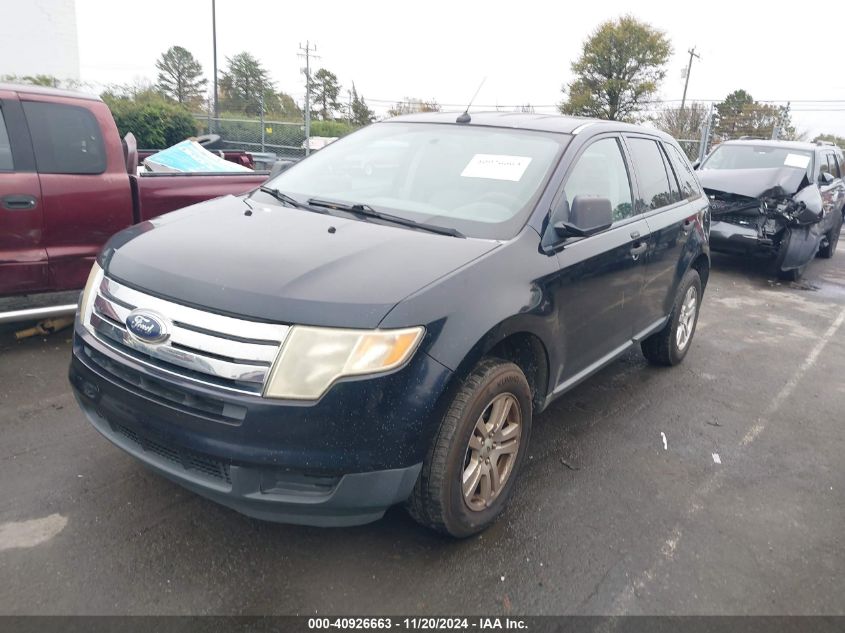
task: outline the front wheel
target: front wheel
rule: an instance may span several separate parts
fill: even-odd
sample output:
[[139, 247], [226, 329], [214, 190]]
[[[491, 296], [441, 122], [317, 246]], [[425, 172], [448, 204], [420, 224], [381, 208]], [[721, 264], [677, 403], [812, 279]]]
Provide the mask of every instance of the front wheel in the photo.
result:
[[836, 250], [840, 235], [841, 229], [841, 223], [840, 225], [830, 230], [825, 236], [825, 244], [820, 248], [818, 253], [819, 257], [827, 259], [832, 258]]
[[663, 366], [673, 366], [679, 364], [685, 356], [690, 346], [696, 328], [702, 297], [702, 286], [700, 276], [696, 270], [690, 269], [684, 276], [680, 284], [667, 324], [659, 331], [653, 334], [641, 342], [641, 348], [644, 355], [650, 363]]
[[532, 421], [532, 404], [530, 388], [524, 374], [517, 365], [500, 359], [486, 358], [479, 363], [465, 380], [451, 402], [425, 460], [418, 480], [407, 506], [412, 517], [420, 523], [437, 531], [461, 538], [477, 533], [492, 524], [504, 509], [527, 450]]

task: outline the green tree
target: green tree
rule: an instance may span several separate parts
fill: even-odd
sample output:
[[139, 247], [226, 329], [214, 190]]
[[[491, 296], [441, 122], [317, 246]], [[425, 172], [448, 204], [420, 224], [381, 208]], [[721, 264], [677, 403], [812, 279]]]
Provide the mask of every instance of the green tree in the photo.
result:
[[275, 110], [268, 110], [267, 115], [274, 118], [278, 118], [284, 121], [301, 121], [303, 118], [303, 113], [301, 109], [297, 104], [293, 97], [283, 92], [279, 92], [276, 96], [277, 98], [278, 108]]
[[425, 112], [437, 112], [441, 111], [441, 107], [437, 101], [433, 99], [427, 101], [419, 98], [406, 97], [403, 101], [398, 102], [388, 110], [388, 115], [392, 117], [401, 115]]
[[109, 106], [121, 137], [130, 131], [135, 136], [139, 147], [145, 149], [163, 149], [197, 134], [198, 128], [196, 119], [182, 106], [166, 100], [160, 95], [151, 90], [138, 94], [137, 98], [118, 95], [111, 91], [101, 95], [105, 103]]
[[249, 115], [256, 116], [260, 114], [262, 106], [262, 96], [264, 112], [276, 112], [281, 110], [274, 83], [269, 77], [269, 73], [256, 58], [245, 51], [226, 59], [227, 67], [221, 74], [219, 86], [221, 92], [223, 109], [242, 112]]
[[644, 103], [656, 93], [666, 73], [665, 66], [672, 52], [671, 44], [665, 33], [628, 15], [602, 23], [583, 44], [581, 56], [570, 66], [576, 78], [562, 89], [566, 99], [558, 107], [563, 114], [587, 116], [612, 120], [635, 120]]
[[199, 104], [203, 99], [203, 94], [208, 81], [203, 76], [202, 66], [189, 51], [180, 46], [172, 46], [164, 53], [156, 63], [156, 67], [159, 71], [156, 87], [166, 96], [181, 104]]
[[351, 93], [351, 107], [350, 118], [353, 124], [357, 126], [364, 126], [373, 122], [375, 118], [375, 114], [367, 105], [362, 94], [359, 98], [354, 82], [353, 81]]
[[799, 140], [806, 135], [797, 130], [791, 119], [790, 105], [780, 106], [757, 102], [747, 91], [739, 89], [731, 93], [721, 102], [716, 104], [717, 122], [715, 129], [715, 136], [719, 141], [747, 136], [758, 138], [771, 138], [775, 127], [779, 128], [778, 138], [786, 140]]
[[328, 120], [332, 118], [335, 113], [341, 110], [341, 105], [338, 100], [341, 88], [336, 75], [322, 67], [314, 75], [311, 79], [311, 99], [312, 105], [316, 110], [317, 115], [323, 120]]

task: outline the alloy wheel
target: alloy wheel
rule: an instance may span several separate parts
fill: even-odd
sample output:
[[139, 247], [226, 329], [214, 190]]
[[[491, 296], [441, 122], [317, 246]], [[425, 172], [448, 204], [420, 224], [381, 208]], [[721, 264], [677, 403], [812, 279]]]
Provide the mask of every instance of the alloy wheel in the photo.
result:
[[519, 449], [522, 433], [522, 415], [519, 403], [512, 393], [502, 393], [495, 396], [484, 409], [478, 419], [469, 439], [465, 455], [461, 484], [465, 502], [471, 510], [481, 511], [489, 507], [502, 491], [513, 471]]

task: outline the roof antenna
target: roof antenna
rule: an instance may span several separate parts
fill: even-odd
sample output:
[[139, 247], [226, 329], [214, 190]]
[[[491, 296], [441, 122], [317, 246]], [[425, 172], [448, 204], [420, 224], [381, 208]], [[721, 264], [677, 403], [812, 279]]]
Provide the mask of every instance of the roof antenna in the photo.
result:
[[468, 112], [469, 109], [480, 91], [486, 80], [486, 77], [484, 77], [478, 87], [475, 93], [471, 99], [465, 110], [461, 115], [457, 117], [456, 122], [462, 124], [471, 122], [471, 117]]

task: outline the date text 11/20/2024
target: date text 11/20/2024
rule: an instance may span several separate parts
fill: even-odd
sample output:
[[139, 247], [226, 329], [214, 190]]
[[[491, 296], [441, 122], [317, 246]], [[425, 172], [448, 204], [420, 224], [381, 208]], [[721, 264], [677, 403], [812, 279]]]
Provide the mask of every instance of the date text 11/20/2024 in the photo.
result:
[[404, 630], [526, 630], [528, 625], [524, 619], [507, 617], [477, 617], [473, 618], [461, 617], [417, 617], [401, 618], [379, 617], [372, 618], [360, 617], [351, 618], [308, 618], [308, 630], [324, 630], [335, 629], [358, 630], [387, 630], [391, 629]]

